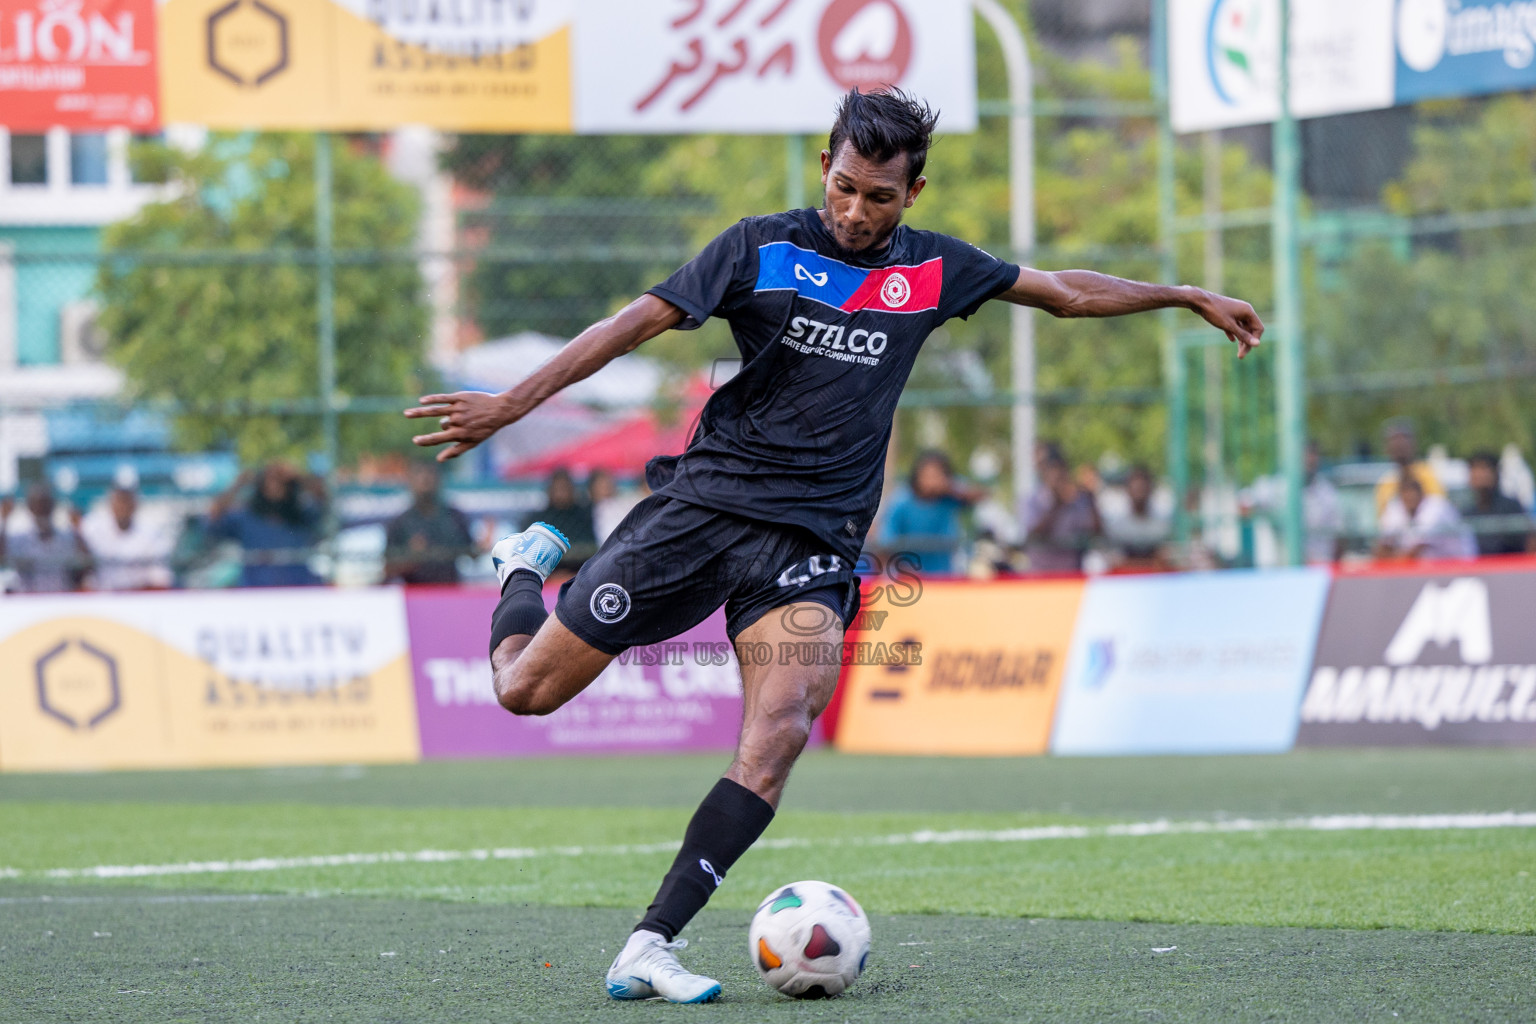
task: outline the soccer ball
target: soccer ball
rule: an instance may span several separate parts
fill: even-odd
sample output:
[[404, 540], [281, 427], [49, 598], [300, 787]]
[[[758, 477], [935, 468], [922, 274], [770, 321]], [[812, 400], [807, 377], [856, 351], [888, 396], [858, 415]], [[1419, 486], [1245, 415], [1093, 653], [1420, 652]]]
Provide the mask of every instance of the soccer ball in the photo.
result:
[[871, 933], [867, 917], [855, 900], [844, 891], [827, 883], [808, 880], [785, 885], [768, 896], [756, 911], [749, 931], [750, 955], [767, 985], [794, 998], [816, 999], [839, 995], [861, 975], [868, 957]]

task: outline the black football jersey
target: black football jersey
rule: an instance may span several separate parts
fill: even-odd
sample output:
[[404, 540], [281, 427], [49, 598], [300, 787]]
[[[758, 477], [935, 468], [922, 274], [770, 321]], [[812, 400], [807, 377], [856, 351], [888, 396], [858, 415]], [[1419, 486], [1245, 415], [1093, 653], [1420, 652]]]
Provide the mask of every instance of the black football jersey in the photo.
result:
[[656, 492], [749, 518], [802, 525], [830, 544], [834, 552], [856, 559], [877, 509], [895, 407], [922, 344], [933, 330], [954, 316], [964, 318], [1015, 283], [1020, 269], [954, 237], [899, 226], [882, 252], [864, 257], [839, 248], [814, 209], [744, 219], [715, 238], [697, 257], [650, 292], [685, 311], [679, 329], [695, 329], [712, 315], [728, 321], [742, 357], [741, 370], [710, 397], [685, 453], [651, 460], [647, 480]]

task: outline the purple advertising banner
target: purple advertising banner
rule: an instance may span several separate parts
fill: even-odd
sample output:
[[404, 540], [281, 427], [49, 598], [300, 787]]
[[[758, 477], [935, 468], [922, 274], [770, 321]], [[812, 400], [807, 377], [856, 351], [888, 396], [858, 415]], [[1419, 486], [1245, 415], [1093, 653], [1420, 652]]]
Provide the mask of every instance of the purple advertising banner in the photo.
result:
[[[742, 711], [739, 669], [725, 632], [723, 611], [668, 643], [632, 649], [614, 661], [580, 696], [547, 717], [516, 717], [499, 708], [493, 693], [487, 651], [490, 618], [498, 597], [494, 590], [408, 589], [406, 610], [423, 758], [614, 753], [641, 751], [729, 750], [735, 747]], [[551, 608], [557, 591], [549, 587], [544, 596]]]

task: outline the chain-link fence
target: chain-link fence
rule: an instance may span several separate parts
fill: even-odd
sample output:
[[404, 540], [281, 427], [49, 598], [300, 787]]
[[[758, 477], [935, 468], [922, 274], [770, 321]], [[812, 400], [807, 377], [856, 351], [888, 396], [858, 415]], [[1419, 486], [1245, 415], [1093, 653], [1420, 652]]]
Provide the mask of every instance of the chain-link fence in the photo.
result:
[[[819, 201], [818, 138], [440, 136], [404, 132], [330, 139], [330, 210], [317, 209], [317, 138], [307, 135], [227, 135], [140, 141], [130, 157], [134, 201], [96, 226], [0, 225], [0, 355], [15, 366], [0, 386], [0, 493], [16, 494], [7, 535], [37, 534], [26, 492], [50, 484], [61, 534], [78, 509], [85, 534], [112, 548], [112, 489], [138, 492], [137, 515], [160, 523], [141, 553], [119, 537], [117, 563], [160, 562], [176, 585], [218, 585], [269, 578], [366, 582], [415, 572], [485, 579], [488, 542], [546, 509], [553, 471], [571, 471], [574, 517], [612, 516], [631, 500], [646, 456], [685, 444], [692, 419], [736, 351], [724, 324], [664, 335], [449, 467], [441, 484], [469, 536], [466, 542], [406, 475], [425, 460], [399, 410], [424, 392], [509, 387], [576, 333], [660, 280], [738, 217]], [[1397, 546], [1447, 552], [1481, 522], [1509, 549], [1528, 531], [1465, 459], [1491, 450], [1505, 490], [1530, 507], [1532, 420], [1521, 399], [1536, 360], [1530, 283], [1536, 272], [1536, 98], [1511, 96], [1320, 119], [1302, 124], [1303, 261], [1308, 427], [1322, 466], [1306, 500], [1313, 557], [1371, 553], [1379, 544], [1393, 462], [1428, 457], [1422, 479], [1463, 511], [1503, 517], [1392, 526]], [[994, 304], [930, 338], [897, 416], [887, 506], [904, 500], [913, 463], [930, 448], [949, 456], [969, 502], [949, 538], [955, 571], [1027, 570], [1057, 540], [1089, 567], [1253, 564], [1278, 561], [1279, 454], [1273, 350], [1236, 362], [1224, 341], [1187, 314], [1060, 322], [1039, 315], [1034, 393], [1012, 392], [1009, 312]], [[907, 220], [1049, 270], [1079, 266], [1143, 280], [1167, 274], [1274, 308], [1271, 250], [1272, 154], [1268, 128], [1177, 138], [1167, 164], [1151, 74], [1147, 2], [1008, 4], [1030, 36], [1036, 69], [1036, 252], [1008, 251], [1007, 78], [995, 38], [977, 22], [980, 130], [940, 138], [928, 161], [929, 186]], [[1069, 470], [1044, 508], [1094, 493], [1099, 513], [1080, 536], [1045, 537], [1008, 470], [1010, 409], [1034, 402], [1043, 457], [1058, 451]], [[103, 550], [57, 542], [69, 583], [111, 576]], [[12, 182], [52, 181], [36, 152], [12, 144]], [[877, 526], [873, 547], [902, 546]]]

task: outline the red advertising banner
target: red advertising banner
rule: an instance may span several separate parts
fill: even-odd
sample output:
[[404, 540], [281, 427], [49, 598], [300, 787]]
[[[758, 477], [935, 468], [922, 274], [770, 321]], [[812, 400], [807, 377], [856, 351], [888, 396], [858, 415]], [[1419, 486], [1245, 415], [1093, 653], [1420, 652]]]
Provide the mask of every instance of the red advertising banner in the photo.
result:
[[154, 0], [0, 0], [0, 124], [14, 132], [41, 132], [53, 127], [87, 131], [123, 125], [137, 131], [154, 131], [159, 124]]

